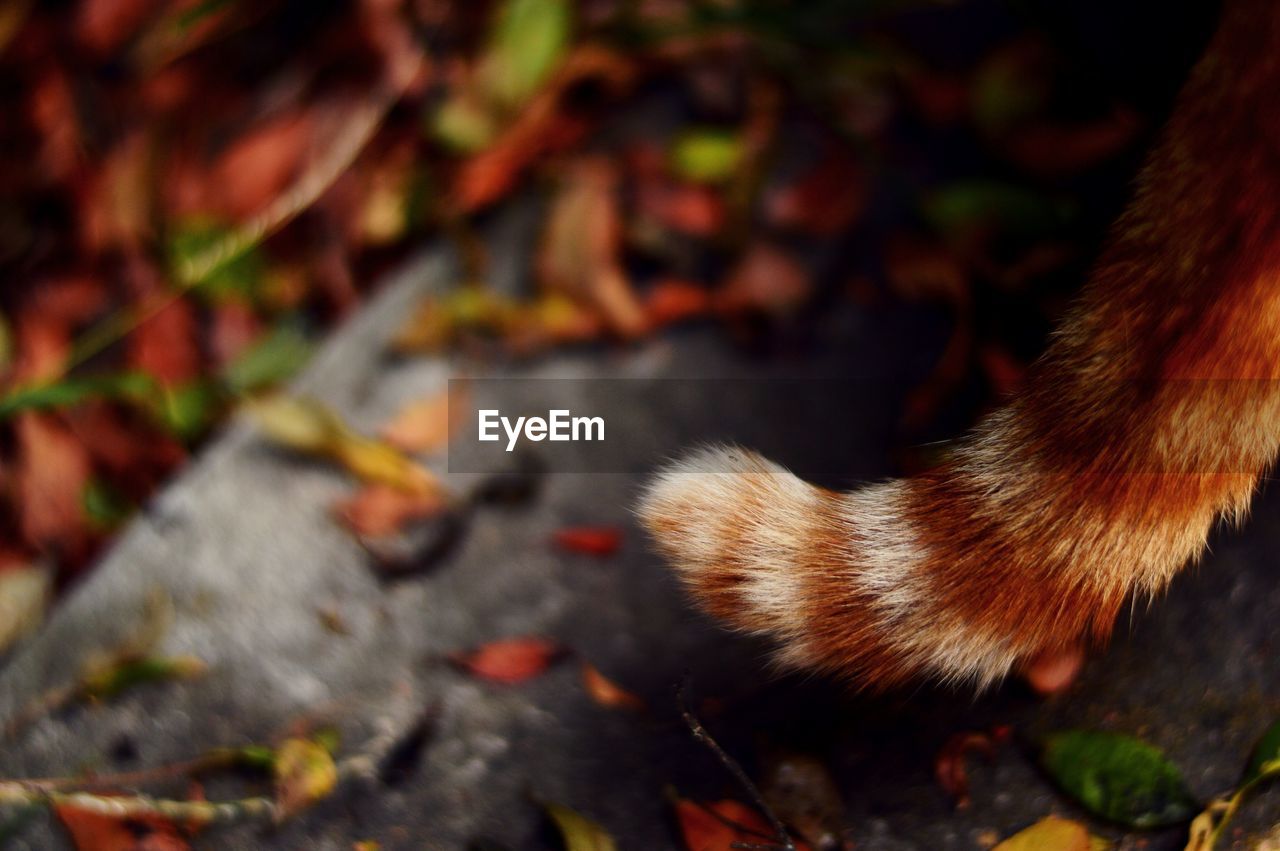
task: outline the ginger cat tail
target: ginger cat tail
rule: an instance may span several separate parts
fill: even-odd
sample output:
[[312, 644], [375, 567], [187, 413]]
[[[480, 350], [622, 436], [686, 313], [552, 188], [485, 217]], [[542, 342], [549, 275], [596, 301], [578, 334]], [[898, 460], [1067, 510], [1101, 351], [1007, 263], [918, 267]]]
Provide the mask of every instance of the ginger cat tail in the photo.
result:
[[1229, 0], [1219, 30], [1193, 72], [1081, 297], [1014, 399], [980, 423], [943, 466], [925, 474], [841, 493], [815, 487], [753, 453], [733, 448], [704, 448], [658, 474], [641, 499], [640, 517], [702, 608], [740, 630], [776, 638], [782, 664], [843, 675], [867, 687], [883, 688], [922, 678], [987, 686], [1030, 660], [1106, 639], [1125, 601], [1160, 591], [1183, 565], [1198, 557], [1217, 518], [1242, 519], [1260, 476], [1280, 448], [1280, 162], [1280, 4], [1270, 0]]

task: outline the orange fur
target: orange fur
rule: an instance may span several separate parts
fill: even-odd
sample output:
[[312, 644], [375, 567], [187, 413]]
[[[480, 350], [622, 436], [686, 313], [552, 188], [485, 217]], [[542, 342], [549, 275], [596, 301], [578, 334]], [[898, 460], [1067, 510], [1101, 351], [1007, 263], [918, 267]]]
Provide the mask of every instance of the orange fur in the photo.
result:
[[977, 427], [945, 465], [926, 474], [841, 494], [817, 488], [746, 451], [707, 449], [659, 475], [641, 502], [640, 516], [705, 609], [738, 628], [778, 638], [782, 662], [846, 675], [865, 685], [885, 686], [922, 676], [987, 684], [1038, 655], [1108, 638], [1119, 609], [1136, 594], [1156, 594], [1180, 568], [1203, 551], [1208, 533], [1219, 518], [1242, 519], [1256, 482], [1280, 449], [1280, 153], [1280, 6], [1268, 0], [1229, 1], [1219, 31], [1182, 92], [1169, 125], [1141, 174], [1137, 191], [1073, 310], [1015, 398]]

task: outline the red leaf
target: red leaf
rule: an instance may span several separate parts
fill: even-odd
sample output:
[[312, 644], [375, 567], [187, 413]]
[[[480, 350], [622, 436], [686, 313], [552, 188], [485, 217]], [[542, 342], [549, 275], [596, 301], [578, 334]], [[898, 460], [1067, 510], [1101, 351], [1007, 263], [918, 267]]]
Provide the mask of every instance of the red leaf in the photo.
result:
[[[675, 803], [676, 814], [687, 851], [730, 851], [734, 843], [768, 844], [777, 841], [773, 829], [767, 820], [756, 811], [734, 800], [724, 800], [707, 803], [699, 803], [679, 798]], [[808, 850], [807, 845], [797, 841], [797, 848]]]
[[174, 823], [158, 817], [146, 817], [119, 819], [102, 815], [67, 805], [58, 805], [55, 811], [70, 834], [78, 851], [185, 851], [191, 847]]
[[769, 222], [776, 226], [793, 229], [819, 236], [831, 236], [847, 229], [864, 210], [867, 196], [866, 177], [863, 171], [849, 156], [832, 151], [798, 181], [772, 193], [767, 200], [766, 212]]
[[697, 284], [673, 278], [659, 280], [649, 289], [645, 301], [645, 309], [652, 327], [660, 327], [703, 316], [709, 312], [711, 305], [710, 293], [703, 287]]
[[614, 554], [620, 546], [622, 537], [620, 529], [609, 527], [571, 527], [558, 530], [554, 535], [554, 542], [559, 548], [572, 552], [604, 557]]
[[129, 359], [132, 366], [150, 374], [164, 385], [178, 385], [198, 378], [201, 370], [201, 355], [198, 347], [199, 331], [194, 311], [189, 302], [179, 299], [173, 301], [138, 326], [129, 337]]
[[374, 537], [395, 533], [409, 522], [435, 516], [445, 508], [446, 503], [438, 492], [408, 492], [385, 484], [372, 484], [364, 487], [353, 496], [341, 501], [334, 506], [334, 511], [339, 521], [359, 535]]
[[481, 646], [471, 651], [452, 655], [450, 660], [474, 675], [483, 679], [506, 684], [517, 684], [533, 678], [544, 672], [549, 665], [563, 654], [563, 648], [551, 640], [535, 637], [525, 637], [498, 640]]
[[219, 212], [232, 219], [238, 220], [258, 211], [282, 192], [300, 172], [313, 135], [314, 123], [312, 116], [304, 113], [291, 113], [276, 117], [257, 126], [234, 142], [219, 158], [210, 171], [206, 186], [209, 193], [217, 198]]

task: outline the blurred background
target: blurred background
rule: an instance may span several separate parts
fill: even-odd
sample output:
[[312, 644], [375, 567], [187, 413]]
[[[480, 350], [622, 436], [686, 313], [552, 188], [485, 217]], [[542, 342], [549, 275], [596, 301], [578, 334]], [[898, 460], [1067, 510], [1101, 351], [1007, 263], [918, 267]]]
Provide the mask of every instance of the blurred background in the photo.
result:
[[[59, 584], [81, 572], [129, 514], [182, 465], [238, 398], [284, 379], [303, 363], [313, 341], [359, 305], [384, 271], [427, 240], [453, 241], [466, 261], [455, 291], [408, 322], [396, 345], [405, 354], [461, 348], [483, 357], [532, 358], [554, 346], [623, 346], [677, 323], [717, 322], [731, 344], [767, 354], [801, 347], [834, 299], [935, 303], [955, 329], [930, 378], [909, 400], [902, 445], [919, 444], [948, 400], [968, 393], [970, 407], [1011, 387], [1080, 279], [1194, 56], [1212, 28], [1214, 4], [998, 2], [706, 0], [503, 0], [485, 3], [94, 0], [55, 2], [6, 1], [0, 14], [0, 492], [0, 566], [24, 566], [39, 556], [55, 564]], [[483, 227], [496, 207], [532, 199], [539, 224], [523, 258], [490, 257]], [[493, 263], [520, 266], [521, 280], [493, 286]]]

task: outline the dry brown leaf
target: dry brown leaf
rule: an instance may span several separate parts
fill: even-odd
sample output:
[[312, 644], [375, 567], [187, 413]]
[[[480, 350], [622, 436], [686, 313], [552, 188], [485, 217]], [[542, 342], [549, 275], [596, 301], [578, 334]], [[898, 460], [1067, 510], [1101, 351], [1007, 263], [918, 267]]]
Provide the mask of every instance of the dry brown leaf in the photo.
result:
[[17, 416], [15, 427], [18, 444], [18, 460], [14, 476], [22, 537], [34, 549], [56, 548], [58, 552], [79, 555], [87, 544], [88, 532], [82, 505], [82, 495], [91, 475], [89, 456], [84, 446], [52, 415], [29, 412]]
[[851, 847], [851, 843], [844, 839], [844, 806], [836, 783], [825, 765], [815, 757], [797, 753], [781, 753], [770, 759], [761, 791], [765, 800], [777, 817], [815, 847], [832, 851]]
[[568, 172], [548, 216], [548, 223], [536, 264], [539, 283], [546, 292], [563, 294], [597, 308], [613, 332], [628, 338], [640, 336], [648, 330], [647, 316], [623, 269], [621, 261], [621, 218], [618, 206], [618, 170], [611, 161], [597, 156], [577, 162]]

